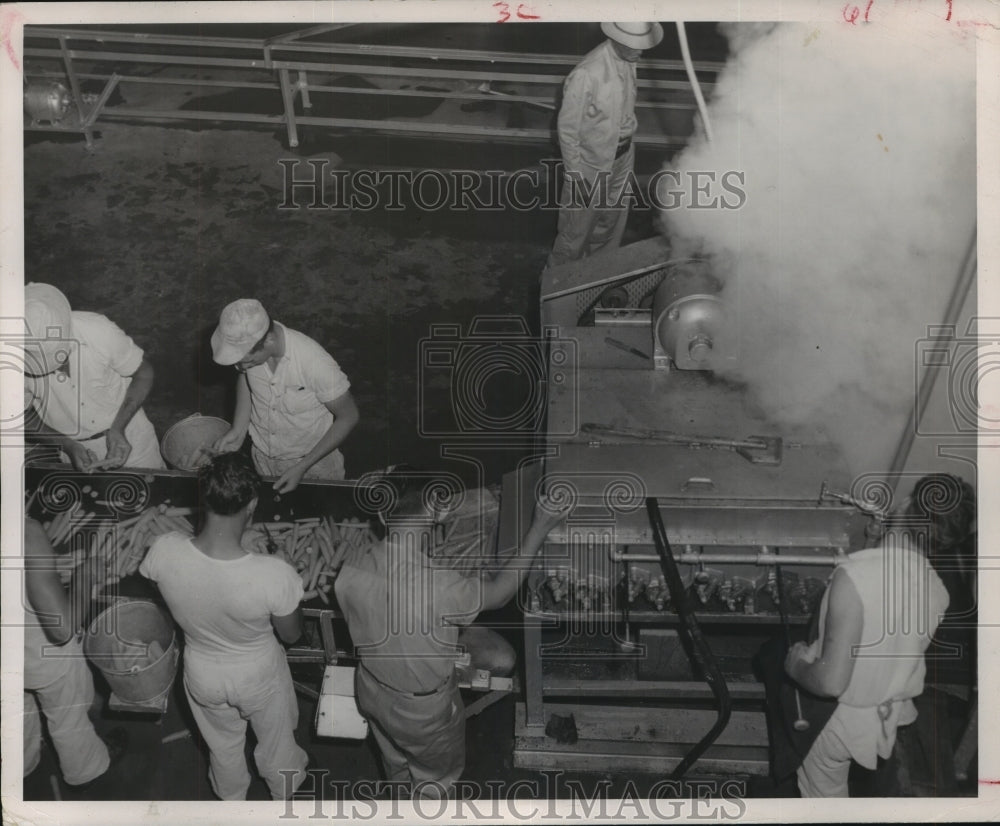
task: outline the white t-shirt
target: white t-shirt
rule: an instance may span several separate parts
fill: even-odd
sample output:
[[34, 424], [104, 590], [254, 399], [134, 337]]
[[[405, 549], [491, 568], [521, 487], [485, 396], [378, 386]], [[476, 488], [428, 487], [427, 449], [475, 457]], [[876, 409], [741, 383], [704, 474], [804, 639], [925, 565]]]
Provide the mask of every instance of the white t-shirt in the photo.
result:
[[267, 555], [251, 554], [231, 560], [216, 560], [204, 554], [183, 534], [172, 532], [157, 538], [139, 568], [141, 574], [156, 583], [172, 615], [185, 633], [186, 656], [227, 661], [250, 661], [272, 651], [278, 643], [270, 621], [272, 615], [284, 616], [294, 612], [303, 596], [302, 578], [286, 562]]

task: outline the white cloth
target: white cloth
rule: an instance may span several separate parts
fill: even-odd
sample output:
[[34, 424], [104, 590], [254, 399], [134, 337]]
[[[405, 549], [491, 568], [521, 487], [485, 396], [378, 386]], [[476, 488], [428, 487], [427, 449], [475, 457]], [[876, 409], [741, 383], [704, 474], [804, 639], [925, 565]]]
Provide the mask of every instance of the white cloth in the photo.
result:
[[[142, 363], [144, 352], [114, 322], [100, 314], [75, 310], [72, 314], [72, 332], [68, 371], [59, 370], [41, 377], [24, 376], [25, 406], [32, 406], [45, 424], [60, 433], [82, 442], [100, 458], [106, 456], [106, 442], [102, 435], [112, 424], [124, 399], [133, 375]], [[133, 449], [126, 463], [127, 467], [164, 468], [155, 431], [141, 408], [126, 426], [124, 433]]]
[[139, 573], [156, 583], [173, 616], [185, 633], [185, 658], [196, 655], [205, 660], [218, 662], [255, 661], [279, 648], [270, 619], [272, 615], [285, 616], [296, 610], [303, 595], [301, 577], [283, 560], [266, 555], [250, 554], [231, 560], [213, 559], [200, 551], [186, 535], [172, 531], [157, 539], [140, 565]]
[[215, 792], [221, 800], [244, 800], [251, 780], [244, 753], [247, 721], [252, 726], [257, 742], [254, 751], [255, 763], [274, 800], [287, 799], [303, 783], [308, 757], [295, 740], [294, 735], [298, 720], [298, 705], [289, 669], [281, 648], [275, 645], [275, 650], [254, 661], [245, 661], [224, 667], [196, 656], [185, 658], [184, 684], [193, 716], [210, 752], [209, 778]]
[[[132, 418], [125, 429], [124, 434], [132, 448], [124, 467], [152, 469], [162, 469], [166, 467], [161, 455], [159, 442], [154, 428], [144, 411], [141, 407]], [[83, 445], [94, 453], [98, 459], [103, 459], [107, 454], [107, 441], [104, 434], [94, 439], [81, 441]]]
[[[249, 432], [255, 449], [255, 458], [258, 453], [272, 460], [295, 462], [309, 453], [333, 423], [335, 417], [324, 405], [337, 399], [349, 390], [350, 382], [334, 359], [316, 342], [304, 334], [275, 323], [284, 333], [285, 352], [274, 371], [265, 363], [248, 369], [244, 377], [250, 390], [251, 404]], [[268, 476], [273, 474], [258, 463], [258, 470]], [[339, 460], [342, 469], [342, 456]]]
[[24, 660], [24, 776], [30, 774], [40, 762], [41, 732], [39, 709], [45, 714], [51, 739], [59, 760], [60, 769], [66, 782], [75, 785], [89, 782], [104, 773], [109, 767], [110, 759], [106, 746], [97, 734], [88, 714], [95, 697], [93, 678], [79, 640], [74, 639], [62, 646], [56, 646], [48, 641], [33, 611], [25, 611]]
[[[856, 651], [851, 679], [845, 691], [838, 697], [838, 707], [811, 748], [798, 772], [800, 790], [804, 796], [846, 794], [847, 776], [852, 759], [867, 769], [876, 769], [878, 757], [887, 758], [892, 754], [898, 726], [912, 723], [917, 715], [912, 699], [922, 693], [926, 669], [924, 654], [949, 604], [947, 590], [925, 556], [909, 548], [907, 538], [893, 535], [881, 546], [852, 553], [842, 567], [861, 599], [863, 614], [861, 643]], [[823, 639], [828, 608], [828, 593], [820, 604], [818, 647]]]
[[[312, 479], [316, 480], [337, 481], [345, 479], [346, 472], [343, 454], [338, 450], [334, 450], [309, 467], [303, 477], [306, 481]], [[275, 459], [268, 456], [259, 450], [256, 445], [252, 445], [251, 452], [256, 469], [262, 476], [280, 476], [299, 462], [300, 458]]]
[[243, 752], [247, 720], [253, 727], [258, 743], [255, 752], [255, 763], [275, 799], [287, 798], [302, 782], [308, 757], [294, 740], [298, 709], [288, 665], [271, 625], [271, 617], [294, 613], [303, 595], [302, 581], [289, 564], [270, 556], [250, 554], [231, 560], [215, 560], [202, 553], [187, 536], [171, 532], [157, 539], [140, 566], [140, 573], [156, 583], [173, 616], [185, 633], [184, 684], [196, 720], [210, 750], [210, 780], [217, 795], [224, 800], [244, 799], [250, 780]]

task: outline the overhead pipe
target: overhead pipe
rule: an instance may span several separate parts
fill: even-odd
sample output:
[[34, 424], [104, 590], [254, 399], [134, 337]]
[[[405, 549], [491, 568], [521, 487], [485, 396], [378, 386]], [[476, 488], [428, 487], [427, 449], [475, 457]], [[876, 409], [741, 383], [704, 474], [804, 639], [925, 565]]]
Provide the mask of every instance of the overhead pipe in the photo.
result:
[[708, 116], [707, 106], [692, 62], [687, 39], [685, 25], [679, 20], [676, 24], [677, 28], [683, 62], [699, 108], [707, 140], [711, 143], [714, 138]]

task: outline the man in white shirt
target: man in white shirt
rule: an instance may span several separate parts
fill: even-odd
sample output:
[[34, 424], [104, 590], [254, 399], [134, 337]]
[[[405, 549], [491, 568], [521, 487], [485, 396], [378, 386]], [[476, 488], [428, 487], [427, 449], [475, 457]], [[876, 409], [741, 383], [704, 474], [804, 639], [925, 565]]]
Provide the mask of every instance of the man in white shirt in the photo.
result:
[[301, 635], [302, 580], [290, 565], [274, 556], [246, 553], [239, 542], [256, 506], [260, 479], [247, 457], [239, 452], [217, 456], [199, 472], [199, 495], [206, 508], [204, 528], [194, 539], [175, 532], [162, 535], [153, 545], [138, 569], [142, 575], [155, 582], [172, 615], [185, 634], [184, 684], [192, 714], [210, 751], [210, 779], [214, 792], [223, 800], [244, 800], [251, 780], [244, 753], [247, 721], [252, 726], [257, 740], [253, 758], [274, 799], [288, 799], [304, 779], [308, 757], [295, 741], [298, 707], [288, 663], [275, 633], [286, 643], [292, 643]]
[[785, 663], [786, 673], [801, 686], [815, 695], [838, 698], [838, 706], [812, 745], [797, 773], [802, 797], [848, 797], [848, 777], [852, 760], [869, 769], [876, 769], [878, 759], [890, 757], [899, 727], [913, 723], [918, 716], [913, 700], [923, 692], [926, 669], [924, 655], [949, 604], [949, 595], [936, 569], [954, 569], [958, 550], [974, 529], [977, 499], [970, 485], [952, 474], [933, 474], [919, 479], [904, 514], [899, 515], [879, 546], [853, 552], [835, 570], [820, 607], [818, 639], [810, 645], [800, 641], [790, 648]]
[[25, 431], [28, 441], [57, 445], [78, 470], [89, 471], [123, 467], [164, 468], [155, 431], [141, 407], [153, 384], [153, 369], [141, 349], [111, 320], [94, 312], [72, 311], [68, 300], [60, 290], [48, 284], [30, 283], [25, 286], [25, 318], [31, 340], [25, 345]]
[[214, 449], [225, 452], [239, 449], [249, 431], [255, 465], [262, 475], [278, 477], [273, 487], [281, 494], [295, 489], [303, 479], [341, 480], [345, 478], [343, 457], [338, 448], [358, 422], [359, 414], [346, 376], [331, 356], [314, 340], [271, 319], [258, 300], [242, 298], [224, 307], [212, 339], [214, 361], [222, 365], [232, 365], [242, 374], [237, 381], [236, 404], [232, 428], [215, 443]]
[[44, 714], [49, 736], [55, 749], [62, 775], [66, 783], [77, 788], [88, 786], [107, 772], [112, 763], [123, 755], [128, 738], [122, 728], [111, 730], [106, 740], [98, 735], [88, 714], [95, 697], [93, 677], [82, 648], [80, 630], [90, 606], [90, 594], [97, 571], [91, 561], [74, 569], [67, 594], [56, 573], [56, 554], [41, 525], [33, 519], [26, 519], [24, 540], [25, 558], [24, 695], [24, 777], [35, 771], [41, 760], [42, 730], [40, 714]]
[[[557, 125], [563, 164], [563, 185], [557, 237], [546, 264], [547, 268], [592, 255], [605, 247], [614, 248], [620, 245], [628, 215], [627, 205], [616, 207], [634, 163], [633, 136], [635, 132], [636, 64], [644, 50], [655, 46], [664, 38], [660, 23], [602, 23], [602, 30], [609, 38], [585, 56], [566, 79]], [[589, 196], [585, 188], [594, 190]]]

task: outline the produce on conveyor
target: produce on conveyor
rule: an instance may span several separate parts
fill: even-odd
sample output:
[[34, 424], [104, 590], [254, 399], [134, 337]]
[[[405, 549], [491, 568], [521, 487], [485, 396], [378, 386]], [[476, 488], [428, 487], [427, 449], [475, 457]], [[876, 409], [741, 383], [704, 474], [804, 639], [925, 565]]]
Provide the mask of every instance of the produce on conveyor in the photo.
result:
[[248, 552], [273, 555], [291, 564], [301, 576], [305, 592], [303, 602], [317, 597], [329, 604], [328, 593], [348, 551], [362, 551], [379, 541], [367, 523], [355, 517], [339, 522], [330, 517], [301, 518], [292, 522], [262, 522], [251, 525], [244, 533], [241, 544]]
[[162, 535], [175, 530], [191, 537], [195, 531], [187, 517], [194, 513], [191, 508], [171, 507], [166, 504], [152, 506], [125, 520], [115, 521], [99, 518], [95, 513], [82, 511], [79, 501], [42, 525], [53, 546], [68, 545], [72, 551], [57, 557], [57, 571], [63, 583], [68, 583], [75, 568], [92, 557], [103, 562], [104, 579], [98, 581], [97, 588], [110, 585], [135, 572], [153, 541]]

